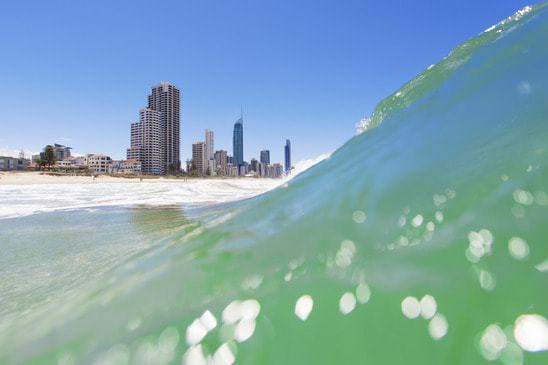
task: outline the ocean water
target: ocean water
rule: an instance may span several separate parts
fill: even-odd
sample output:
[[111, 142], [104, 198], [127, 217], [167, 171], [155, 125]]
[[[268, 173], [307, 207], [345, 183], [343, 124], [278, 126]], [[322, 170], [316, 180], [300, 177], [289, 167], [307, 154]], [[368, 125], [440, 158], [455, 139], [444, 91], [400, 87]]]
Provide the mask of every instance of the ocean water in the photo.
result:
[[380, 103], [363, 131], [326, 159], [280, 187], [250, 199], [198, 207], [170, 206], [157, 207], [115, 206], [53, 211], [0, 220], [0, 364], [407, 364], [548, 364], [548, 69], [548, 5], [542, 4], [524, 9], [454, 49], [444, 60], [426, 70]]

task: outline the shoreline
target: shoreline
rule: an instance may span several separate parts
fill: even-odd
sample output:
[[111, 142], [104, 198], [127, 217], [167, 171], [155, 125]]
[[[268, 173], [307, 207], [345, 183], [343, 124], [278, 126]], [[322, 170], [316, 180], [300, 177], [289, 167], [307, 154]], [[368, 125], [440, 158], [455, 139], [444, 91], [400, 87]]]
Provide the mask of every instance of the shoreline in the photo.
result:
[[30, 185], [53, 184], [86, 184], [109, 183], [164, 183], [175, 182], [206, 181], [268, 181], [272, 180], [283, 181], [283, 179], [267, 178], [243, 177], [212, 176], [204, 177], [176, 176], [131, 176], [123, 175], [119, 176], [99, 174], [95, 179], [93, 175], [88, 176], [80, 175], [62, 174], [39, 171], [2, 171], [0, 174], [0, 185]]

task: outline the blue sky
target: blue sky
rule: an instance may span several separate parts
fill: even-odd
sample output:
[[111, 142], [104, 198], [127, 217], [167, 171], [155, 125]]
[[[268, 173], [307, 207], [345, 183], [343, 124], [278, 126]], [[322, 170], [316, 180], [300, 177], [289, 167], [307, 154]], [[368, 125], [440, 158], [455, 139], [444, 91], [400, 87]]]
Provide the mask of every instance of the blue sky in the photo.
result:
[[0, 152], [12, 149], [40, 150], [47, 143], [66, 143], [81, 153], [104, 152], [115, 158], [124, 158], [129, 142], [129, 123], [135, 121], [152, 85], [164, 80], [173, 82], [182, 90], [182, 162], [191, 156], [191, 143], [204, 139], [204, 128], [215, 130], [216, 148], [232, 151], [232, 128], [242, 105], [244, 109], [244, 158], [259, 157], [259, 149], [271, 149], [271, 160], [282, 162], [285, 138], [292, 139], [294, 162], [336, 149], [354, 134], [356, 121], [371, 113], [377, 103], [422, 70], [444, 57], [452, 48], [528, 4], [525, 0], [502, 0], [329, 1], [191, 0], [152, 1], [128, 0], [52, 0], [48, 1], [5, 0], [0, 13]]

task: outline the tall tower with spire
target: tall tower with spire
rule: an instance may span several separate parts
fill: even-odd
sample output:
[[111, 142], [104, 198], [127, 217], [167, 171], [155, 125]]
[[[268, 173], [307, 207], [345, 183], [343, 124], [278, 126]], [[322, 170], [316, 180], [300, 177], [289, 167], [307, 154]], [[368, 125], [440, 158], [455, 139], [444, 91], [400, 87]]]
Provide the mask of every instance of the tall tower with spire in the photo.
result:
[[243, 149], [243, 112], [241, 111], [240, 118], [236, 121], [234, 125], [233, 138], [233, 161], [235, 166], [240, 166], [244, 164]]

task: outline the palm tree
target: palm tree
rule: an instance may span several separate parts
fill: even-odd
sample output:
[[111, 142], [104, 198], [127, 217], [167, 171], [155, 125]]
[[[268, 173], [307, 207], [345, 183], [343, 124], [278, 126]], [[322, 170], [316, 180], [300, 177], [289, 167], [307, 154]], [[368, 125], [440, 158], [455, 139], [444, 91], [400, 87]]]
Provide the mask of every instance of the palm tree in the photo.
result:
[[56, 160], [55, 152], [53, 146], [49, 145], [47, 145], [44, 149], [44, 160], [45, 164], [47, 164], [50, 169], [53, 164], [55, 164]]

